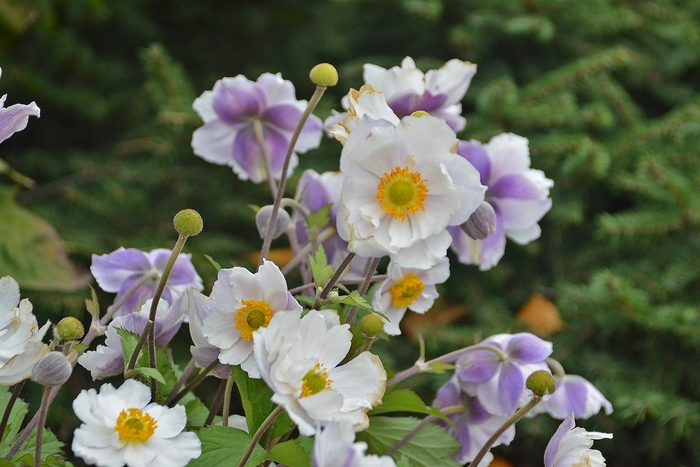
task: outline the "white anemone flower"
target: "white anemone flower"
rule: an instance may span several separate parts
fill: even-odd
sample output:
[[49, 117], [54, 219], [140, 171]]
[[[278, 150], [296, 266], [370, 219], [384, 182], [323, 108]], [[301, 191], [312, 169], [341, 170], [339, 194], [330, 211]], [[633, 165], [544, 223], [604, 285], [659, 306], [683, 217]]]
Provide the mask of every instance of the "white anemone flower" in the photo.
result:
[[464, 223], [483, 200], [486, 188], [480, 184], [478, 171], [463, 158], [456, 155], [457, 140], [455, 134], [443, 120], [427, 115], [406, 117], [396, 126], [384, 120], [375, 121], [365, 116], [349, 135], [341, 154], [340, 167], [345, 177], [341, 198], [342, 209], [337, 218], [337, 226], [340, 236], [349, 243], [349, 250], [362, 257], [380, 257], [388, 254], [403, 267], [429, 268], [441, 257], [445, 256], [447, 239], [446, 226]]
[[274, 392], [272, 401], [285, 408], [292, 420], [297, 424], [302, 435], [311, 436], [320, 428], [332, 421], [346, 421], [357, 431], [364, 429], [370, 424], [366, 412], [380, 403], [386, 387], [386, 373], [379, 358], [368, 352], [364, 352], [342, 366], [337, 366], [347, 355], [351, 345], [352, 335], [347, 324], [332, 326], [317, 310], [312, 310], [301, 319], [301, 311], [275, 314], [267, 327], [258, 329], [254, 334], [255, 359], [263, 379]]
[[575, 427], [574, 415], [572, 412], [561, 424], [551, 439], [546, 448], [544, 458], [544, 463], [545, 467], [603, 467], [606, 465], [605, 460], [600, 451], [591, 449], [594, 440], [605, 439], [610, 439], [614, 436], [608, 433], [592, 432], [588, 432], [583, 428]]
[[449, 261], [447, 257], [442, 257], [435, 266], [427, 270], [411, 268], [403, 268], [395, 262], [390, 262], [387, 271], [387, 277], [378, 287], [373, 297], [372, 303], [373, 307], [384, 314], [390, 320], [384, 324], [384, 331], [390, 335], [397, 335], [401, 333], [399, 324], [407, 309], [422, 314], [429, 310], [438, 296], [435, 284], [445, 283], [449, 276]]
[[364, 442], [353, 443], [355, 435], [351, 425], [346, 422], [331, 422], [325, 429], [316, 433], [313, 452], [313, 467], [334, 467], [338, 466], [349, 467], [395, 467], [395, 461], [390, 456], [364, 455], [368, 445]]
[[13, 385], [31, 376], [32, 369], [41, 357], [49, 352], [49, 347], [41, 341], [50, 326], [50, 322], [39, 328], [36, 318], [32, 312], [33, 307], [27, 298], [20, 301], [20, 292], [18, 283], [10, 276], [0, 277], [0, 385]]
[[398, 126], [400, 119], [388, 105], [382, 92], [376, 90], [370, 85], [363, 85], [359, 90], [351, 89], [346, 97], [347, 99], [347, 114], [342, 114], [344, 118], [340, 121], [330, 126], [329, 133], [344, 145], [348, 136], [357, 126], [362, 120], [365, 115], [375, 121], [384, 120]]
[[82, 390], [73, 403], [74, 412], [82, 422], [81, 426], [75, 430], [72, 446], [73, 452], [88, 463], [104, 467], [117, 467], [125, 465], [132, 467], [177, 467], [184, 466], [192, 459], [199, 457], [201, 453], [201, 442], [195, 433], [183, 432], [187, 420], [184, 406], [179, 405], [170, 408], [150, 402], [150, 389], [134, 379], [125, 381], [120, 388], [116, 389], [110, 384], [103, 385], [98, 392], [94, 389]]
[[219, 360], [222, 364], [239, 365], [252, 378], [260, 378], [253, 354], [253, 331], [268, 326], [272, 316], [281, 311], [301, 311], [301, 307], [288, 291], [285, 277], [275, 263], [266, 260], [255, 275], [242, 267], [221, 270], [213, 287], [212, 296], [218, 309], [203, 321], [203, 334], [211, 344], [221, 349]]

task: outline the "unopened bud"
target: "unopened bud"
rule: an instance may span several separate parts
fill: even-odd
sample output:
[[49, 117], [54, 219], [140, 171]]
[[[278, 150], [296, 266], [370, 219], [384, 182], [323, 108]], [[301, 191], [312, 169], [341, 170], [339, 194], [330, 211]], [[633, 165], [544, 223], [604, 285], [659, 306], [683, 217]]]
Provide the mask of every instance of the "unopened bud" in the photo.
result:
[[80, 320], [74, 317], [66, 317], [61, 319], [54, 329], [54, 334], [57, 339], [63, 341], [80, 340], [84, 335], [84, 327]]
[[203, 228], [203, 222], [202, 218], [198, 212], [192, 209], [187, 209], [179, 211], [174, 217], [173, 222], [175, 230], [181, 235], [189, 237], [190, 236], [195, 236], [201, 232]]
[[534, 392], [534, 394], [541, 397], [545, 395], [554, 393], [556, 388], [556, 384], [552, 374], [545, 370], [537, 370], [528, 377], [526, 381], [526, 387]]
[[462, 230], [470, 237], [475, 240], [483, 240], [496, 232], [496, 214], [494, 209], [488, 202], [483, 201], [471, 215], [467, 221], [461, 225]]
[[31, 379], [35, 382], [44, 386], [59, 386], [65, 383], [72, 373], [72, 366], [61, 352], [53, 351], [45, 355], [37, 362], [32, 371]]
[[371, 312], [362, 318], [359, 324], [359, 328], [362, 333], [367, 337], [374, 337], [382, 331], [384, 327], [384, 320], [379, 316]]
[[[265, 238], [268, 228], [273, 209], [273, 205], [268, 205], [260, 208], [256, 215], [256, 224], [261, 238]], [[278, 211], [272, 238], [274, 239], [278, 237], [286, 230], [290, 223], [290, 216], [288, 212], [280, 208]]]
[[335, 67], [328, 63], [322, 63], [313, 67], [310, 72], [309, 76], [312, 82], [318, 86], [327, 87], [335, 86], [338, 81], [338, 73]]

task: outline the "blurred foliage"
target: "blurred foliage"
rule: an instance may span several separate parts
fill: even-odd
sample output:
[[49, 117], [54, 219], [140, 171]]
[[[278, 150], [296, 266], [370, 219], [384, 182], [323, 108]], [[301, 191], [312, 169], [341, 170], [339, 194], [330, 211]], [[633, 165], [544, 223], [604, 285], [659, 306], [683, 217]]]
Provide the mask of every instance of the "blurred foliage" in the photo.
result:
[[[42, 117], [2, 145], [2, 157], [13, 169], [36, 180], [36, 188], [19, 192], [16, 201], [55, 226], [72, 260], [86, 270], [93, 254], [105, 254], [120, 246], [150, 249], [175, 243], [171, 218], [180, 208], [196, 208], [204, 217], [205, 231], [186, 244], [209, 288], [216, 275], [203, 252], [224, 266], [247, 264], [246, 255], [261, 246], [249, 204], [268, 204], [265, 187], [241, 182], [227, 168], [208, 164], [192, 154], [189, 141], [200, 120], [191, 108], [192, 100], [221, 77], [243, 74], [254, 80], [262, 71], [279, 72], [296, 84], [298, 98], [309, 98], [313, 89], [306, 75], [313, 65], [324, 60], [338, 66], [341, 81], [322, 100], [317, 114], [325, 118], [349, 87], [359, 87], [364, 62], [393, 67], [409, 54], [424, 71], [454, 57], [478, 63], [479, 70], [463, 103], [468, 124], [461, 138], [485, 141], [503, 131], [529, 137], [533, 165], [555, 181], [552, 211], [542, 220], [542, 239], [523, 247], [510, 243], [501, 264], [486, 273], [453, 263], [451, 280], [441, 290], [447, 302], [465, 302], [470, 312], [456, 326], [423, 328], [429, 357], [473, 342], [479, 335], [523, 329], [514, 313], [536, 291], [553, 299], [568, 327], [552, 336], [556, 355], [568, 371], [591, 379], [612, 402], [616, 412], [583, 423], [590, 429], [615, 433], [614, 441], [598, 445], [611, 466], [700, 465], [700, 446], [694, 439], [700, 428], [700, 286], [700, 95], [700, 0], [495, 0], [488, 2], [473, 0], [235, 0], [0, 0], [0, 84], [10, 103], [37, 101]], [[540, 465], [545, 445], [558, 423], [541, 416], [521, 423], [514, 445], [498, 451], [521, 466]], [[82, 314], [78, 295], [29, 291], [30, 283], [21, 284], [39, 312], [56, 317]], [[328, 139], [319, 149], [301, 157], [301, 165], [322, 171], [336, 169], [340, 145]], [[392, 350], [382, 355], [395, 369], [410, 365], [416, 344], [392, 340]], [[53, 415], [60, 439], [69, 438], [75, 418]], [[427, 399], [440, 381], [421, 376], [414, 379]], [[174, 357], [187, 359], [186, 345]]]

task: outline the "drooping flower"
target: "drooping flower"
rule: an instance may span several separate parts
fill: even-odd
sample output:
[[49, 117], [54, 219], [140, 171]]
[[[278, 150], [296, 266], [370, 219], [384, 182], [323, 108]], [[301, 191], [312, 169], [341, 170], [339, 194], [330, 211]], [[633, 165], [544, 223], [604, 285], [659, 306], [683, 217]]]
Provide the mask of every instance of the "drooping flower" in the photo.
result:
[[[120, 316], [112, 320], [108, 326], [104, 345], [98, 345], [95, 350], [86, 352], [78, 358], [78, 362], [91, 373], [93, 380], [103, 379], [123, 373], [124, 367], [124, 361], [121, 341], [121, 337], [116, 330], [120, 328], [138, 335], [143, 332], [149, 319], [152, 300], [148, 299], [140, 311]], [[157, 347], [163, 347], [173, 338], [188, 315], [187, 304], [187, 299], [186, 295], [181, 295], [171, 307], [165, 300], [161, 299], [157, 306], [154, 327], [156, 343]]]
[[[296, 100], [294, 86], [290, 81], [283, 80], [280, 74], [263, 73], [254, 83], [242, 75], [231, 78], [224, 78], [216, 82], [212, 91], [206, 91], [194, 101], [193, 106], [205, 123], [193, 133], [192, 143], [194, 153], [212, 163], [231, 166], [240, 179], [260, 183], [267, 178], [265, 160], [255, 133], [257, 125], [264, 141], [272, 173], [276, 180], [280, 178], [285, 155], [293, 133], [306, 106], [306, 101]], [[310, 115], [304, 126], [294, 149], [296, 153], [303, 153], [318, 146], [322, 135], [322, 121], [317, 117]], [[290, 172], [299, 162], [295, 153], [290, 161]]]
[[117, 390], [110, 384], [103, 385], [98, 392], [94, 389], [83, 390], [73, 402], [73, 410], [82, 423], [75, 431], [72, 446], [73, 453], [89, 463], [104, 467], [117, 467], [125, 465], [132, 467], [177, 467], [184, 466], [192, 459], [199, 457], [201, 453], [201, 443], [196, 434], [183, 431], [187, 420], [184, 406], [178, 405], [170, 408], [150, 402], [150, 389], [138, 381], [131, 379], [126, 381]]
[[478, 172], [465, 160], [454, 153], [456, 138], [453, 131], [440, 119], [429, 116], [408, 116], [396, 126], [384, 121], [375, 122], [365, 117], [349, 136], [341, 154], [340, 167], [345, 177], [341, 197], [342, 207], [337, 220], [339, 236], [348, 241], [350, 251], [364, 257], [379, 257], [387, 255], [403, 266], [427, 269], [445, 255], [444, 245], [449, 242], [446, 226], [463, 224], [482, 201], [485, 188], [478, 181]]
[[[190, 346], [190, 351], [197, 367], [205, 368], [219, 359], [221, 349], [210, 344], [203, 333], [203, 322], [213, 313], [218, 309], [215, 300], [204, 295], [195, 289], [191, 288], [185, 292], [189, 317], [189, 325], [190, 335], [194, 345]], [[222, 379], [227, 378], [230, 374], [230, 365], [219, 364], [211, 370], [210, 374]]]
[[488, 337], [478, 345], [494, 347], [496, 349], [478, 348], [465, 353], [456, 363], [456, 374], [461, 382], [469, 384], [476, 383], [475, 393], [482, 405], [492, 414], [507, 416], [512, 415], [518, 407], [522, 406], [530, 393], [525, 387], [526, 378], [535, 370], [548, 370], [545, 360], [552, 352], [552, 344], [528, 333], [500, 334]]
[[298, 426], [301, 434], [307, 436], [313, 435], [319, 427], [325, 426], [332, 421], [346, 421], [357, 431], [366, 428], [369, 422], [366, 412], [381, 402], [386, 384], [386, 373], [378, 357], [366, 351], [342, 366], [338, 366], [350, 350], [352, 335], [347, 324], [330, 326], [322, 314], [312, 309], [308, 314], [300, 318], [301, 311], [275, 314], [267, 328], [259, 328], [254, 335], [255, 358], [262, 377], [274, 393], [271, 401], [285, 408], [290, 417]]
[[347, 109], [347, 112], [329, 117], [324, 124], [329, 127], [329, 133], [344, 145], [348, 136], [361, 121], [368, 118], [375, 122], [382, 120], [386, 121], [396, 126], [400, 122], [400, 118], [392, 110], [387, 103], [384, 94], [376, 90], [370, 85], [365, 84], [359, 90], [351, 89], [344, 100], [344, 105]]
[[10, 276], [0, 277], [0, 385], [13, 385], [31, 376], [32, 369], [39, 359], [50, 351], [48, 346], [41, 341], [50, 326], [50, 321], [39, 329], [36, 317], [32, 313], [33, 307], [27, 298], [20, 300], [20, 292], [18, 283]]
[[25, 129], [27, 125], [30, 116], [40, 117], [40, 110], [36, 103], [32, 101], [29, 105], [21, 104], [15, 104], [8, 107], [3, 107], [7, 97], [7, 93], [0, 98], [0, 143], [4, 141], [17, 132]]
[[[439, 419], [437, 423], [447, 429], [462, 445], [460, 452], [455, 455], [454, 459], [460, 464], [464, 464], [473, 460], [481, 448], [492, 435], [507, 421], [509, 417], [489, 413], [479, 401], [477, 397], [471, 395], [463, 390], [458, 379], [454, 376], [444, 384], [438, 391], [433, 405], [441, 410], [451, 407], [463, 406], [464, 411], [452, 414], [448, 414], [448, 418], [453, 422], [454, 427]], [[497, 446], [503, 444], [508, 445], [515, 437], [515, 428], [513, 424], [497, 439], [493, 446]], [[481, 461], [479, 465], [489, 465], [489, 463]]]
[[354, 442], [355, 434], [351, 424], [347, 422], [331, 422], [322, 430], [318, 430], [314, 439], [313, 460], [313, 467], [395, 467], [395, 463], [392, 458], [388, 456], [366, 455], [365, 452], [369, 446], [364, 442]]
[[612, 405], [592, 383], [580, 376], [567, 374], [561, 377], [555, 375], [556, 389], [552, 395], [543, 400], [530, 411], [529, 415], [545, 412], [556, 419], [564, 419], [572, 412], [577, 419], [586, 419], [596, 414], [603, 408], [607, 416], [613, 411]]
[[[121, 247], [112, 253], [101, 255], [92, 255], [92, 264], [90, 268], [93, 275], [102, 289], [107, 292], [116, 293], [115, 301], [119, 300], [126, 292], [140, 280], [144, 280], [143, 284], [137, 288], [115, 315], [120, 316], [139, 310], [146, 301], [154, 296], [156, 288], [171, 254], [171, 250], [165, 249], [155, 249], [147, 253], [134, 248], [125, 249]], [[203, 289], [202, 280], [193, 267], [190, 254], [180, 254], [176, 260], [169, 277], [162, 295], [163, 299], [170, 303], [174, 303], [187, 288], [193, 287], [199, 290]]]
[[253, 341], [253, 333], [258, 329], [268, 326], [272, 317], [279, 312], [288, 311], [300, 311], [301, 307], [288, 291], [285, 277], [275, 263], [266, 260], [255, 275], [242, 267], [221, 270], [213, 287], [212, 294], [218, 308], [203, 322], [203, 334], [211, 344], [221, 349], [219, 360], [223, 364], [239, 365], [253, 378], [259, 378], [260, 374], [255, 364]]
[[607, 433], [593, 432], [589, 432], [584, 429], [579, 427], [575, 427], [574, 414], [572, 413], [563, 421], [549, 442], [546, 448], [544, 458], [544, 467], [605, 467], [605, 460], [600, 451], [591, 449], [594, 440], [605, 439], [611, 439], [614, 435]]
[[390, 262], [387, 271], [387, 277], [378, 287], [372, 299], [372, 305], [390, 320], [384, 324], [384, 331], [390, 335], [397, 335], [401, 333], [399, 324], [407, 309], [423, 314], [430, 309], [438, 295], [435, 285], [445, 282], [449, 276], [449, 260], [443, 256], [436, 265], [426, 270], [411, 268], [403, 268], [394, 262]]
[[466, 264], [478, 264], [481, 270], [487, 270], [496, 265], [505, 252], [506, 236], [519, 244], [526, 244], [540, 236], [541, 230], [537, 222], [550, 210], [552, 201], [549, 197], [549, 191], [554, 182], [546, 177], [542, 171], [530, 168], [528, 139], [510, 133], [497, 135], [484, 145], [476, 141], [463, 141], [459, 143], [458, 154], [470, 162], [479, 171], [481, 183], [488, 187], [485, 199], [494, 209], [496, 216], [496, 231], [483, 240], [473, 240], [459, 227], [450, 227], [450, 232], [453, 238], [453, 248], [458, 255], [459, 261]]

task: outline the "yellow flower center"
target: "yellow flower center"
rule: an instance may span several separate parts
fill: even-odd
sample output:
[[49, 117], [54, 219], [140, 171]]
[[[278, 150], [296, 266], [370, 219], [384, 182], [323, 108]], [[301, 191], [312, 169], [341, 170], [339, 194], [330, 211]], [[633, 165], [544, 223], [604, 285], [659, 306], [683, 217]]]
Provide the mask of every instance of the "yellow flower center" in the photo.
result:
[[329, 379], [329, 375], [325, 368], [321, 367], [320, 362], [302, 378], [302, 384], [301, 397], [311, 396], [325, 389], [330, 389], [333, 381]]
[[398, 308], [404, 308], [410, 306], [418, 297], [422, 292], [424, 288], [424, 282], [413, 274], [409, 274], [389, 288], [393, 298], [392, 301], [393, 305]]
[[116, 421], [115, 430], [118, 433], [120, 440], [128, 442], [145, 442], [153, 435], [154, 431], [157, 427], [156, 421], [148, 414], [136, 408], [128, 408], [130, 409], [122, 410]]
[[385, 173], [383, 177], [381, 178], [377, 187], [377, 199], [381, 207], [390, 215], [395, 218], [400, 218], [403, 222], [410, 214], [420, 210], [424, 210], [424, 203], [428, 190], [423, 179], [419, 173], [410, 171], [408, 168], [396, 167], [389, 173]]
[[236, 327], [239, 331], [243, 340], [251, 341], [253, 332], [261, 327], [267, 327], [273, 314], [273, 312], [269, 305], [263, 301], [247, 300], [241, 300], [242, 306], [237, 309], [235, 317], [236, 323]]

